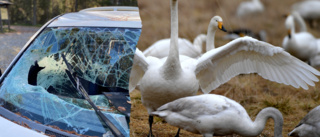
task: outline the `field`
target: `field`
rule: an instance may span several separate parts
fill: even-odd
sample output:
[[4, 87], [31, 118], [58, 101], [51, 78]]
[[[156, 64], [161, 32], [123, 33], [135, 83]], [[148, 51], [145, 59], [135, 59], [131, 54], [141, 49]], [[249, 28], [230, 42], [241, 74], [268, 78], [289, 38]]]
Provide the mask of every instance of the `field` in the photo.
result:
[[[276, 46], [281, 46], [283, 38], [286, 36], [287, 32], [284, 25], [285, 18], [283, 16], [289, 13], [292, 4], [298, 2], [298, 0], [261, 0], [265, 7], [265, 12], [257, 16], [253, 16], [246, 18], [238, 18], [235, 16], [236, 8], [242, 0], [179, 0], [179, 37], [186, 38], [192, 41], [200, 33], [206, 34], [208, 25], [211, 18], [216, 15], [220, 15], [223, 18], [224, 26], [227, 30], [231, 30], [241, 28], [248, 28], [255, 32], [263, 29], [267, 32], [268, 42]], [[319, 87], [320, 89], [320, 83], [318, 82], [315, 87], [309, 87], [309, 90], [297, 89], [291, 86], [280, 84], [266, 80], [255, 74], [243, 75], [235, 77], [210, 93], [224, 95], [240, 103], [247, 111], [250, 116], [253, 120], [261, 109], [271, 106], [277, 108], [282, 112], [284, 119], [283, 132], [283, 136], [286, 136], [310, 110], [320, 104], [319, 100], [320, 96]], [[138, 3], [143, 26], [141, 36], [137, 47], [142, 51], [158, 40], [170, 37], [170, 0], [139, 0]], [[148, 120], [148, 114], [140, 99], [140, 91], [136, 90], [130, 94], [132, 102], [130, 129], [130, 135], [133, 137], [147, 136], [149, 131]], [[170, 137], [176, 134], [177, 128], [169, 125], [160, 118], [156, 118], [153, 127], [153, 132], [156, 137]], [[222, 38], [226, 33], [221, 31], [217, 31], [215, 39], [216, 48], [230, 42]], [[268, 120], [266, 127], [260, 136], [273, 136], [273, 120]], [[320, 38], [319, 28], [311, 29], [308, 25], [308, 31], [312, 33], [315, 37]], [[201, 136], [183, 130], [180, 133], [181, 136]]]

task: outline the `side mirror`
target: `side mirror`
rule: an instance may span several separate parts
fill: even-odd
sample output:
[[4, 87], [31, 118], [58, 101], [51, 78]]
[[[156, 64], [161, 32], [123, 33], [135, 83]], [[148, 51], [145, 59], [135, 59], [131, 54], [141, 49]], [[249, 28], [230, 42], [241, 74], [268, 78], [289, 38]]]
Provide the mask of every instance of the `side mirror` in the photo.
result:
[[2, 72], [0, 68], [0, 78], [2, 76]]

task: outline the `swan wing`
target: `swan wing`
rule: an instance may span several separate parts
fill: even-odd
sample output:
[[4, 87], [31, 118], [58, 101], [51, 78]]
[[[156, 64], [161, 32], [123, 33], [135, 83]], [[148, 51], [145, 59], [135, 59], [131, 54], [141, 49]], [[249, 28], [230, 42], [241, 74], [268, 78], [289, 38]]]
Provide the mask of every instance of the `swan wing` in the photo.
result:
[[265, 42], [259, 41], [250, 37], [243, 37], [232, 41], [225, 45], [216, 49], [211, 50], [198, 59], [197, 65], [195, 71], [198, 80], [203, 92], [207, 93], [228, 81], [235, 76], [241, 74], [257, 73], [264, 78], [269, 80], [288, 85], [291, 85], [297, 88], [301, 87], [304, 89], [308, 89], [308, 85], [315, 86], [314, 81], [318, 81], [318, 78], [314, 75], [320, 75], [320, 72], [303, 62], [296, 58], [292, 56], [281, 48], [272, 45]]
[[132, 69], [130, 74], [129, 87], [129, 92], [133, 91], [137, 85], [140, 80], [143, 76], [145, 72], [148, 68], [148, 64], [147, 59], [141, 51], [137, 48], [136, 49], [134, 57]]

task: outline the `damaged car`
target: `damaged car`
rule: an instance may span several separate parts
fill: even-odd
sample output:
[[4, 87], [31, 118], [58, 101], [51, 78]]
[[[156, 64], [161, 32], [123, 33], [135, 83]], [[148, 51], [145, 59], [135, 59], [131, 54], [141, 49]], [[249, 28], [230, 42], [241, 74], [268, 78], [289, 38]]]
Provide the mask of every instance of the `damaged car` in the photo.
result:
[[141, 30], [141, 21], [139, 15], [138, 7], [100, 7], [96, 8], [87, 9], [77, 12], [64, 14], [54, 18], [47, 23], [31, 38], [9, 66], [3, 73], [0, 79], [0, 115], [9, 120], [28, 128], [42, 133], [47, 135], [62, 136], [129, 136], [130, 99], [128, 91], [129, 78], [136, 46], [140, 36]]

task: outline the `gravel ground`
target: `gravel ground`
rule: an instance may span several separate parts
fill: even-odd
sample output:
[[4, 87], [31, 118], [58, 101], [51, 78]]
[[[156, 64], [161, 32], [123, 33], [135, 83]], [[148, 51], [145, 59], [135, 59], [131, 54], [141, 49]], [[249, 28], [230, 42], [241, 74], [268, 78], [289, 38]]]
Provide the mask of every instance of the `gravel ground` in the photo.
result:
[[10, 63], [19, 52], [26, 43], [33, 35], [39, 29], [41, 29], [39, 27], [35, 27], [17, 26], [10, 26], [12, 27], [10, 28], [15, 30], [15, 32], [7, 33], [0, 33], [0, 69], [3, 71], [7, 68]]

